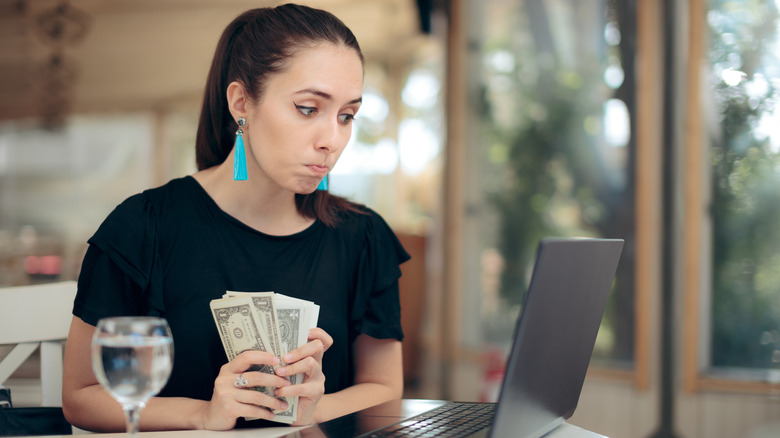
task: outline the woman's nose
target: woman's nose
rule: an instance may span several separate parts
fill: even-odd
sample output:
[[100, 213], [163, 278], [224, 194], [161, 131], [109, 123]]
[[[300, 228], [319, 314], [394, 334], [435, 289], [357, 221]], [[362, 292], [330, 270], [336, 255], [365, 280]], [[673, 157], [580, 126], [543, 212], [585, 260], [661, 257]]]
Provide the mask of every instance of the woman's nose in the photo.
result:
[[341, 138], [343, 137], [342, 128], [337, 121], [333, 122], [327, 122], [322, 125], [324, 125], [321, 129], [316, 148], [322, 151], [330, 153], [338, 149], [342, 142], [346, 142]]

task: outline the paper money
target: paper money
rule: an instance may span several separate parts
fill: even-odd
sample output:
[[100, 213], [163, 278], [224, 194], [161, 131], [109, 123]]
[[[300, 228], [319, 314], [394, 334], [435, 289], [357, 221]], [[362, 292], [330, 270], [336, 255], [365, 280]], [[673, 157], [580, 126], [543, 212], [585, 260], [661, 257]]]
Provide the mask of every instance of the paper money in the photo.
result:
[[[281, 359], [283, 355], [308, 342], [308, 330], [316, 326], [320, 307], [312, 302], [270, 292], [245, 292], [227, 291], [221, 299], [213, 300], [210, 305], [226, 352], [230, 360], [246, 349], [257, 349], [270, 352]], [[297, 418], [298, 396], [285, 398], [288, 404], [288, 409], [281, 411], [275, 411], [274, 421], [292, 423]], [[302, 383], [304, 376], [300, 374], [288, 377], [292, 384]], [[251, 332], [251, 337], [256, 338], [251, 346], [242, 333]], [[266, 365], [258, 367], [260, 371], [273, 373], [274, 368]], [[259, 388], [265, 393], [273, 396], [273, 388]]]
[[274, 292], [254, 292], [250, 293], [229, 291], [222, 297], [250, 297], [252, 301], [261, 326], [260, 328], [263, 334], [269, 341], [269, 351], [275, 356], [280, 358], [286, 351], [282, 352], [282, 347], [280, 343], [279, 326], [277, 319], [277, 313], [274, 304]]
[[302, 329], [299, 334], [298, 343], [296, 347], [289, 349], [291, 350], [308, 342], [308, 330], [317, 326], [319, 311], [319, 306], [309, 301], [287, 296], [280, 294], [275, 294], [275, 304], [278, 312], [282, 309], [299, 309], [299, 325]]
[[[239, 354], [248, 350], [256, 350], [267, 351], [269, 342], [261, 332], [260, 323], [256, 317], [251, 298], [247, 297], [237, 297], [236, 299], [224, 300], [215, 300], [210, 303], [211, 310], [221, 338], [228, 360], [232, 360]], [[254, 365], [250, 370], [274, 374], [273, 368], [267, 365]], [[258, 387], [257, 389], [273, 397], [273, 388]]]
[[[274, 292], [241, 292], [227, 291], [226, 297], [250, 297], [253, 303], [255, 311], [261, 324], [261, 330], [267, 333], [269, 341], [269, 351], [280, 359], [283, 365], [287, 365], [281, 359], [283, 355], [291, 350], [283, 347], [283, 340], [280, 334], [280, 325], [278, 321], [278, 314], [274, 304]], [[275, 419], [282, 420], [291, 420], [288, 422], [293, 422], [297, 417], [298, 396], [284, 397], [289, 407], [284, 411], [275, 411]], [[299, 374], [288, 378], [292, 384], [297, 384], [302, 382], [303, 376]]]

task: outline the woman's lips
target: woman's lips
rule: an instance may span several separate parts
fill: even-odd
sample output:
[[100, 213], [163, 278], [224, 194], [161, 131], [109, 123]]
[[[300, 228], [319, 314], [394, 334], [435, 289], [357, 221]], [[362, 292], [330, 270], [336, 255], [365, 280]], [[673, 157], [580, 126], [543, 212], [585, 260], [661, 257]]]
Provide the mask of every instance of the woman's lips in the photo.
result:
[[308, 168], [317, 176], [323, 177], [327, 174], [329, 170], [327, 166], [313, 165], [307, 165]]

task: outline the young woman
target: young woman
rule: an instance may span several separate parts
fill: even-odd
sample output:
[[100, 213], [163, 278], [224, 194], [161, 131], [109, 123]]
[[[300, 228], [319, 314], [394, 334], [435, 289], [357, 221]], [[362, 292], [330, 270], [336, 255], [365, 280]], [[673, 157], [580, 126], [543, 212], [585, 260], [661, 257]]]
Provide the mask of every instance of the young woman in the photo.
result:
[[[351, 134], [351, 124], [361, 104], [364, 59], [352, 32], [331, 13], [294, 4], [251, 10], [237, 17], [223, 32], [209, 73], [196, 141], [198, 172], [128, 198], [110, 214], [94, 235], [83, 262], [66, 351], [62, 406], [69, 421], [77, 427], [99, 431], [120, 431], [125, 428], [122, 409], [99, 385], [90, 367], [90, 343], [98, 318], [121, 315], [152, 315], [166, 317], [173, 333], [175, 349], [174, 369], [166, 386], [141, 412], [141, 430], [186, 429], [228, 429], [243, 425], [242, 417], [272, 418], [269, 409], [284, 409], [284, 402], [248, 388], [254, 386], [274, 386], [276, 397], [300, 396], [296, 426], [322, 421], [402, 396], [401, 328], [398, 289], [399, 265], [409, 258], [390, 228], [374, 211], [317, 189], [341, 154]], [[309, 333], [309, 342], [279, 359], [263, 351], [246, 351], [228, 363], [209, 308], [209, 302], [227, 291], [273, 291], [320, 304], [319, 325]], [[247, 370], [254, 364], [275, 365], [283, 362], [274, 375]], [[304, 372], [304, 383], [291, 385], [285, 377]]]

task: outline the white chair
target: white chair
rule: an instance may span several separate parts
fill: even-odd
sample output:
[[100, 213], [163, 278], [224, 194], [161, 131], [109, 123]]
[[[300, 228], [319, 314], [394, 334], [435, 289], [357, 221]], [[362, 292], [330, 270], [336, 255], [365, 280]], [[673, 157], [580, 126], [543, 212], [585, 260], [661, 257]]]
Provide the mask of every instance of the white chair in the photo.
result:
[[67, 337], [72, 317], [72, 308], [77, 286], [76, 281], [64, 281], [54, 283], [4, 288], [0, 288], [0, 345], [16, 345], [0, 362], [0, 385], [4, 385], [10, 376], [40, 347], [41, 406], [62, 406], [63, 342]]

